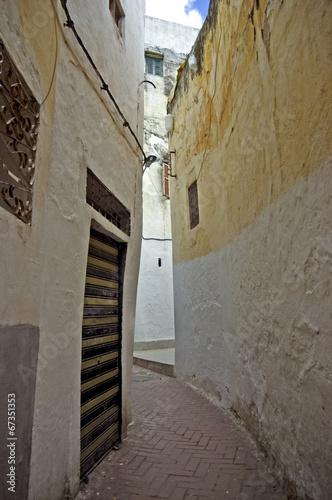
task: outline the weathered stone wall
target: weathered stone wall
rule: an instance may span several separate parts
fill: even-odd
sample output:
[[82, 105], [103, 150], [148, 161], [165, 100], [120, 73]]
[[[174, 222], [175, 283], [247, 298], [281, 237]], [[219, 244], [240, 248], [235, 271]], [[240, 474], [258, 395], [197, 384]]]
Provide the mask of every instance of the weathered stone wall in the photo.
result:
[[[176, 151], [172, 165], [177, 175], [171, 186], [175, 302], [176, 368], [178, 376], [200, 388], [234, 411], [244, 422], [266, 453], [268, 461], [289, 493], [300, 497], [329, 500], [332, 485], [330, 416], [332, 411], [331, 315], [332, 227], [331, 169], [332, 163], [332, 5], [328, 0], [294, 2], [287, 0], [234, 1], [212, 0], [209, 15], [195, 45], [199, 71], [194, 72], [187, 67], [183, 71], [170, 109], [174, 116], [174, 127], [170, 147]], [[200, 223], [190, 231], [187, 189], [197, 178]]]
[[[100, 83], [70, 30], [64, 26], [65, 18], [60, 2], [55, 2], [56, 16], [50, 2], [30, 0], [3, 2], [0, 20], [0, 36], [39, 103], [47, 97], [41, 108], [31, 226], [23, 223], [10, 213], [0, 208], [0, 264], [1, 284], [0, 295], [1, 333], [24, 323], [27, 331], [17, 336], [15, 345], [28, 346], [33, 351], [30, 366], [25, 355], [22, 370], [18, 373], [16, 364], [4, 374], [9, 391], [11, 378], [15, 387], [25, 387], [28, 395], [34, 395], [34, 408], [27, 408], [27, 423], [17, 421], [17, 427], [25, 428], [33, 412], [32, 441], [23, 443], [31, 452], [30, 468], [20, 480], [29, 483], [29, 490], [11, 498], [38, 500], [60, 500], [74, 494], [79, 485], [81, 332], [87, 256], [91, 223], [98, 224], [109, 234], [128, 245], [124, 280], [122, 365], [123, 371], [123, 436], [130, 418], [130, 389], [136, 291], [141, 239], [141, 154], [110, 100], [100, 89]], [[142, 142], [143, 136], [142, 101], [138, 109], [138, 85], [143, 78], [144, 2], [121, 1], [126, 14], [123, 32], [121, 37], [110, 13], [108, 2], [67, 2], [78, 32], [124, 114]], [[131, 212], [131, 238], [125, 234], [86, 204], [86, 184], [87, 168], [91, 169], [100, 179]], [[8, 336], [0, 334], [1, 349], [9, 349]], [[39, 344], [26, 338], [38, 328]], [[17, 393], [18, 405], [29, 400]], [[33, 363], [36, 348], [38, 357], [37, 372]], [[23, 377], [23, 383], [16, 383], [18, 377]]]

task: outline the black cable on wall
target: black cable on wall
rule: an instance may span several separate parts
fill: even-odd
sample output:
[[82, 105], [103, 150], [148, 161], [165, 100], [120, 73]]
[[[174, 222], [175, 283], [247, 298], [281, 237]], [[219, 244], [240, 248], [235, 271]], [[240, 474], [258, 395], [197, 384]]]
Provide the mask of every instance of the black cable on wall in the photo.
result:
[[109, 87], [95, 64], [90, 54], [86, 48], [82, 40], [78, 34], [76, 30], [74, 22], [71, 17], [67, 5], [67, 0], [61, 0], [61, 4], [64, 11], [66, 15], [67, 20], [64, 26], [65, 26], [71, 29], [78, 43], [82, 49], [88, 60], [95, 72], [101, 82], [101, 90], [105, 91], [113, 103], [116, 109], [123, 121], [123, 126], [128, 128], [135, 141], [143, 155], [144, 161], [145, 162], [147, 158], [141, 145], [137, 137], [129, 123], [122, 112], [114, 97], [110, 91]]

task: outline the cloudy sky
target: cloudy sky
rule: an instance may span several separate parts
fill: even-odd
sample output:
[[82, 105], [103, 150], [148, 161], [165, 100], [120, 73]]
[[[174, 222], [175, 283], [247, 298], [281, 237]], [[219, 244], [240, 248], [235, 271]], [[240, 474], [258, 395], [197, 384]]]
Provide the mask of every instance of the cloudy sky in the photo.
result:
[[209, 0], [146, 0], [146, 13], [148, 16], [155, 17], [166, 20], [199, 28], [202, 26], [208, 10]]

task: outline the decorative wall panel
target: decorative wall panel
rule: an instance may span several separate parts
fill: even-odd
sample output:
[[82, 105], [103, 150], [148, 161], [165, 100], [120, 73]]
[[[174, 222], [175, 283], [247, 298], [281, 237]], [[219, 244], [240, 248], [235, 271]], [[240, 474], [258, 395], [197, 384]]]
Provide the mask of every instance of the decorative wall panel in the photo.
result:
[[86, 202], [126, 234], [130, 236], [131, 224], [131, 217], [129, 211], [117, 198], [98, 178], [89, 168], [87, 174], [87, 181]]
[[23, 78], [17, 70], [2, 41], [0, 39], [0, 194], [0, 206], [13, 213], [25, 223], [31, 223], [32, 207], [32, 196], [35, 173], [36, 146], [39, 122], [39, 105]]

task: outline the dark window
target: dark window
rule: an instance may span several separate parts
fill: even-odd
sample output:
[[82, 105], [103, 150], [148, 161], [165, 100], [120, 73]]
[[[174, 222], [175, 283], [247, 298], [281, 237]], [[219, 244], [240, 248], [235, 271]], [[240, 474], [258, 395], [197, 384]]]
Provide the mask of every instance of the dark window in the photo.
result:
[[145, 57], [146, 67], [145, 72], [149, 74], [152, 74], [158, 76], [163, 76], [163, 61], [162, 57], [154, 57], [150, 55], [146, 55]]
[[109, 7], [116, 24], [120, 29], [120, 31], [122, 27], [122, 23], [124, 16], [125, 16], [124, 11], [121, 5], [120, 0], [110, 0], [110, 2]]
[[188, 189], [189, 203], [190, 226], [190, 229], [192, 229], [199, 224], [199, 217], [198, 196], [197, 181], [194, 181]]
[[165, 164], [163, 166], [163, 195], [169, 198], [170, 194], [169, 183], [169, 165]]

